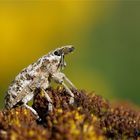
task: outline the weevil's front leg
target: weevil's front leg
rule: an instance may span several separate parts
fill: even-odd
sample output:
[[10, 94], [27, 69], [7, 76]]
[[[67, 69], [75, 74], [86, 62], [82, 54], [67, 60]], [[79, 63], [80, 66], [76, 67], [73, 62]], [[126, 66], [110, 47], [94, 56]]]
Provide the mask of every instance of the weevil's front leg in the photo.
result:
[[70, 96], [71, 96], [70, 99], [69, 103], [72, 104], [74, 103], [74, 95], [64, 82], [62, 84]]
[[73, 83], [65, 76], [67, 75], [64, 75], [64, 78], [67, 83], [74, 89], [77, 89]]
[[31, 110], [31, 111], [37, 118], [38, 119], [39, 119], [39, 115], [38, 114], [33, 108], [27, 105], [28, 102], [32, 99], [34, 95], [32, 91], [31, 93], [29, 93], [22, 99], [23, 105], [24, 106], [30, 110]]
[[63, 85], [66, 90], [71, 97], [69, 103], [72, 104], [74, 103], [74, 94], [72, 92], [64, 82], [65, 76], [63, 73], [60, 72], [58, 73], [53, 74], [52, 79], [56, 82]]
[[48, 95], [46, 91], [43, 89], [42, 88], [43, 93], [44, 91], [45, 97], [48, 101], [49, 102], [48, 106], [48, 110], [51, 111], [53, 110], [52, 100], [51, 99]]

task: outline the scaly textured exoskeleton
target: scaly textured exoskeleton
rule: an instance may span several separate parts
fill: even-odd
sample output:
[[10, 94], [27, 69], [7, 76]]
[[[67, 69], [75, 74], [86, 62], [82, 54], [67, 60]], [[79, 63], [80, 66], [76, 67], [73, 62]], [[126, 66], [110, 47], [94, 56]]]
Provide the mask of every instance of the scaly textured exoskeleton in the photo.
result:
[[57, 49], [51, 52], [37, 60], [36, 62], [30, 65], [26, 68], [21, 71], [16, 77], [9, 87], [6, 93], [5, 100], [5, 107], [6, 109], [10, 109], [12, 108], [20, 102], [24, 106], [31, 110], [37, 117], [38, 119], [39, 117], [36, 111], [31, 107], [26, 104], [34, 97], [36, 88], [40, 88], [45, 94], [45, 96], [49, 103], [48, 108], [50, 111], [53, 109], [52, 101], [50, 97], [48, 95], [46, 91], [46, 89], [50, 86], [51, 80], [55, 81], [56, 83], [61, 84], [63, 85], [67, 92], [70, 96], [70, 100], [69, 102], [71, 105], [74, 101], [74, 95], [70, 89], [64, 82], [65, 80], [72, 88], [76, 89], [76, 88], [72, 83], [65, 75], [65, 74], [60, 71], [66, 66], [66, 64], [63, 57], [67, 54], [68, 54], [74, 50], [74, 49], [75, 48], [70, 45], [68, 45]]

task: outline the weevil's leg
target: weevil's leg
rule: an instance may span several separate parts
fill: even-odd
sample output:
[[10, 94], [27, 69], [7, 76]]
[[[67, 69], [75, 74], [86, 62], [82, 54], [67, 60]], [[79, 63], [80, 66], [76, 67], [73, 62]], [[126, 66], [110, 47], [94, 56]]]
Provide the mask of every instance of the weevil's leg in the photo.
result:
[[59, 83], [63, 82], [64, 79], [72, 88], [77, 89], [74, 85], [65, 75], [66, 74], [64, 74], [60, 72], [59, 73], [55, 73], [53, 76], [54, 80]]
[[22, 99], [23, 105], [24, 106], [30, 110], [31, 110], [31, 111], [37, 118], [38, 120], [39, 116], [38, 113], [31, 107], [26, 104], [32, 99], [34, 95], [32, 91], [31, 93], [30, 93], [27, 95]]
[[64, 82], [64, 79], [65, 75], [63, 73], [59, 72], [60, 73], [55, 73], [52, 77], [53, 80], [58, 83], [63, 85], [66, 90], [71, 97], [69, 103], [72, 104], [74, 103], [74, 95], [68, 87]]
[[70, 96], [71, 96], [70, 99], [69, 103], [72, 104], [74, 103], [74, 95], [64, 82], [62, 84]]
[[36, 119], [40, 118], [37, 112], [31, 107], [26, 104], [23, 105], [30, 110], [31, 110], [31, 112], [38, 118]]
[[42, 90], [45, 94], [45, 98], [47, 99], [49, 103], [48, 106], [48, 110], [51, 111], [53, 110], [52, 100], [51, 99], [48, 95], [46, 91], [43, 89]]
[[64, 75], [64, 78], [65, 80], [72, 88], [77, 89], [73, 83], [65, 76], [67, 75]]

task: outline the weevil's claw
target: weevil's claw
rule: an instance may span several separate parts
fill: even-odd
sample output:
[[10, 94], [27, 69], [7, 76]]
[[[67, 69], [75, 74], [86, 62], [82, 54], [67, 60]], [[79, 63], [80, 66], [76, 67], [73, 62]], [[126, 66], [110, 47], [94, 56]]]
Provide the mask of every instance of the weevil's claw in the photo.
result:
[[70, 97], [69, 104], [74, 104], [74, 97]]
[[42, 124], [44, 123], [43, 119], [39, 118], [36, 120], [37, 124], [43, 125]]
[[40, 117], [36, 120], [37, 124], [43, 124], [43, 121]]

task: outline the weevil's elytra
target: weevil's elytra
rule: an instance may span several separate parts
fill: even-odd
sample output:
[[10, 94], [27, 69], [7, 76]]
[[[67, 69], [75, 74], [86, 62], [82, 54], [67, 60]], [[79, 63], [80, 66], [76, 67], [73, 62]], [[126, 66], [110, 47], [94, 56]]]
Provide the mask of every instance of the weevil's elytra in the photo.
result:
[[34, 97], [36, 88], [40, 88], [45, 94], [45, 96], [49, 103], [48, 108], [50, 111], [53, 109], [52, 102], [51, 98], [50, 98], [45, 90], [49, 87], [51, 83], [50, 82], [51, 80], [55, 81], [55, 82], [63, 85], [67, 92], [71, 97], [69, 102], [70, 102], [71, 105], [74, 101], [74, 95], [67, 85], [65, 84], [65, 80], [69, 85], [69, 86], [76, 89], [76, 88], [73, 84], [61, 71], [66, 65], [64, 58], [65, 55], [68, 54], [74, 50], [74, 49], [75, 48], [70, 45], [62, 47], [50, 52], [39, 59], [34, 63], [30, 65], [26, 68], [21, 71], [15, 78], [15, 79], [11, 84], [8, 89], [6, 93], [5, 100], [5, 107], [6, 109], [10, 109], [12, 108], [20, 102], [22, 102], [24, 106], [31, 110], [37, 117], [38, 119], [39, 117], [36, 111], [31, 107], [26, 104]]

